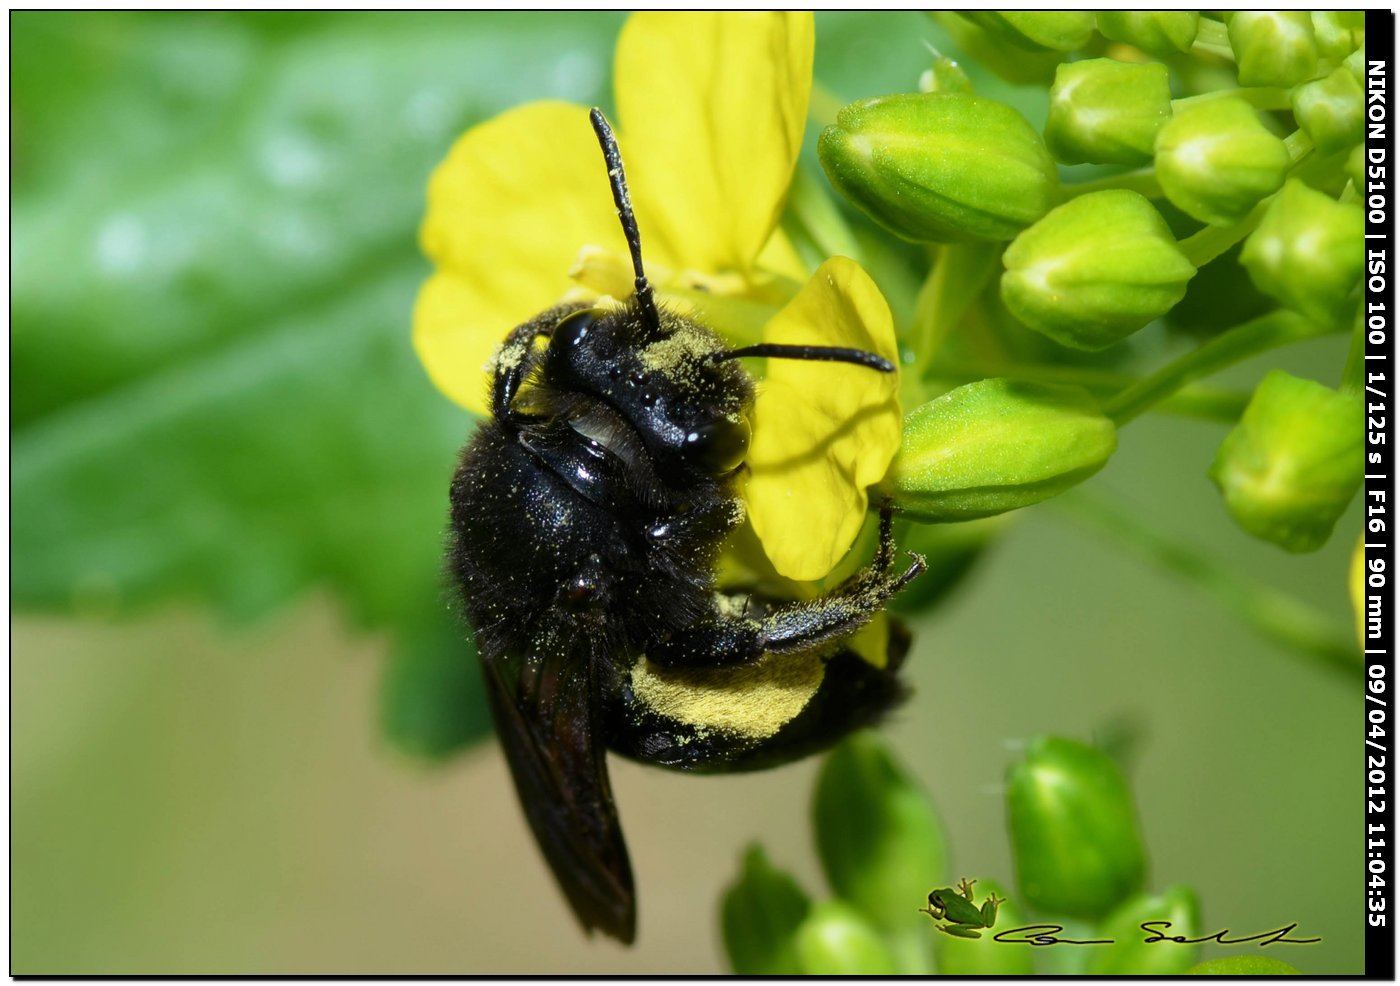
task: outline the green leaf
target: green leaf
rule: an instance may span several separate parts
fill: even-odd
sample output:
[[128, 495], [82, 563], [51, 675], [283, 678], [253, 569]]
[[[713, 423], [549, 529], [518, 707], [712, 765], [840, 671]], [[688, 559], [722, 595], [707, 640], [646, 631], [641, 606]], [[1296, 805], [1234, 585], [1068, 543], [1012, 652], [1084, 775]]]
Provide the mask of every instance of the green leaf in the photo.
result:
[[739, 877], [725, 890], [721, 908], [721, 922], [725, 947], [733, 973], [742, 976], [773, 975], [799, 975], [803, 971], [796, 949], [796, 933], [811, 909], [811, 903], [806, 894], [789, 874], [771, 866], [761, 846], [753, 845], [746, 852]]
[[440, 759], [490, 732], [490, 724], [475, 647], [468, 626], [438, 606], [435, 611], [425, 610], [421, 622], [408, 625], [399, 635], [385, 668], [381, 694], [380, 718], [382, 731], [394, 746], [405, 752], [428, 759]]
[[383, 715], [391, 734], [414, 750], [439, 753], [486, 730], [470, 647], [441, 605], [441, 541], [450, 471], [472, 421], [433, 391], [410, 348], [408, 322], [425, 269], [415, 242], [427, 175], [467, 124], [523, 99], [558, 96], [588, 102], [604, 91], [619, 16], [428, 15], [30, 14], [16, 17], [12, 112], [15, 129], [12, 288], [12, 604], [19, 609], [117, 614], [176, 599], [210, 605], [229, 623], [261, 617], [311, 587], [329, 588], [359, 625], [389, 629], [398, 639]]

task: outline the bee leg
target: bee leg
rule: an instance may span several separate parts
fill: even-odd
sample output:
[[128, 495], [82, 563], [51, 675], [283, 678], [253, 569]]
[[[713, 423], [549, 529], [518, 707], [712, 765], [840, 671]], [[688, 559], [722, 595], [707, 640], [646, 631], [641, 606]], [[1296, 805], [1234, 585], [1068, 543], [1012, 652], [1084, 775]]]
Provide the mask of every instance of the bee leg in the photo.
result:
[[894, 510], [892, 499], [885, 499], [882, 504], [879, 515], [880, 520], [878, 549], [871, 566], [872, 570], [878, 573], [884, 573], [893, 565], [896, 549], [892, 529]]
[[889, 571], [895, 559], [896, 549], [893, 534], [893, 522], [894, 510], [892, 500], [886, 499], [882, 504], [879, 515], [880, 520], [877, 552], [870, 565], [856, 572], [843, 582], [836, 592], [840, 593], [859, 592], [861, 587], [875, 581]]
[[910, 552], [911, 564], [903, 573], [896, 575], [874, 571], [852, 587], [829, 596], [778, 608], [764, 620], [764, 651], [776, 653], [800, 652], [849, 635], [869, 621], [891, 597], [927, 569], [924, 557]]
[[511, 406], [521, 383], [538, 362], [539, 358], [534, 349], [534, 340], [541, 336], [549, 337], [555, 326], [566, 316], [585, 307], [580, 304], [556, 306], [512, 330], [493, 358], [495, 368], [492, 386], [491, 407], [494, 418], [503, 428], [512, 433], [521, 417]]
[[912, 564], [899, 575], [872, 573], [850, 588], [828, 596], [778, 607], [761, 619], [715, 616], [648, 646], [647, 658], [665, 666], [720, 667], [753, 662], [768, 652], [780, 654], [807, 651], [851, 635], [882, 609], [886, 601], [926, 569], [923, 557], [911, 554]]

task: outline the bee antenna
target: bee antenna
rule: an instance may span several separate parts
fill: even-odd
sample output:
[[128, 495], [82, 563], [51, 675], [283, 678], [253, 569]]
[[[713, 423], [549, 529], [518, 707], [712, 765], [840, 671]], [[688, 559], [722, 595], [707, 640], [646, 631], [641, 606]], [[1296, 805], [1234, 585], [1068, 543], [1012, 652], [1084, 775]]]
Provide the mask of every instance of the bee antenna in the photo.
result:
[[631, 203], [620, 153], [615, 136], [604, 114], [596, 107], [590, 110], [590, 119], [607, 164], [609, 180], [618, 215], [626, 238], [635, 273], [635, 297], [645, 319], [652, 328], [660, 330], [660, 322], [651, 287], [646, 277], [642, 263], [640, 235]]
[[894, 372], [895, 366], [884, 358], [872, 352], [853, 348], [776, 344], [757, 344], [738, 349], [715, 353], [710, 358], [716, 362], [745, 357], [762, 357], [841, 362], [862, 366], [886, 373]]

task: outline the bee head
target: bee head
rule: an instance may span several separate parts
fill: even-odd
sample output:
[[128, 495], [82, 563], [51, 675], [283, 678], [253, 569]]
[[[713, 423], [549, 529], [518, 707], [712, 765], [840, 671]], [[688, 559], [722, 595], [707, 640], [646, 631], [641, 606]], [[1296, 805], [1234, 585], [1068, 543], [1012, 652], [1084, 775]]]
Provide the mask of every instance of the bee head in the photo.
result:
[[746, 356], [851, 362], [889, 373], [894, 367], [877, 354], [846, 348], [763, 344], [732, 350], [708, 326], [657, 306], [643, 267], [640, 237], [616, 140], [602, 112], [595, 108], [589, 115], [606, 162], [611, 189], [635, 272], [635, 291], [628, 304], [616, 309], [586, 308], [566, 313], [548, 333], [549, 343], [541, 363], [541, 380], [554, 392], [585, 394], [607, 406], [604, 411], [591, 404], [570, 418], [575, 427], [609, 448], [624, 440], [617, 435], [618, 417], [635, 431], [660, 475], [681, 482], [730, 475], [743, 463], [751, 438], [748, 414], [754, 397], [752, 380], [735, 360]]
[[744, 460], [750, 437], [748, 414], [753, 398], [753, 383], [740, 366], [722, 357], [730, 351], [713, 331], [696, 321], [661, 309], [653, 326], [635, 302], [615, 311], [586, 309], [566, 315], [552, 331], [543, 374], [551, 386], [590, 394], [603, 400], [633, 427], [662, 472], [674, 476], [721, 476], [733, 472]]

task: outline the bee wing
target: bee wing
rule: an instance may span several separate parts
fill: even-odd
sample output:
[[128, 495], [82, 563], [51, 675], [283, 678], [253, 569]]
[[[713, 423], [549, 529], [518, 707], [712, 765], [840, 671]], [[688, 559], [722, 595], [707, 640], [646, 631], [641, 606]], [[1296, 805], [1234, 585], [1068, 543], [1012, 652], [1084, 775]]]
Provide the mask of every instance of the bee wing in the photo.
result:
[[635, 937], [635, 899], [630, 864], [608, 778], [604, 743], [597, 723], [592, 654], [587, 637], [563, 626], [563, 621], [546, 619], [520, 666], [520, 675], [512, 685], [505, 659], [486, 659], [483, 663], [493, 715], [524, 811], [546, 858], [581, 923], [630, 944]]

